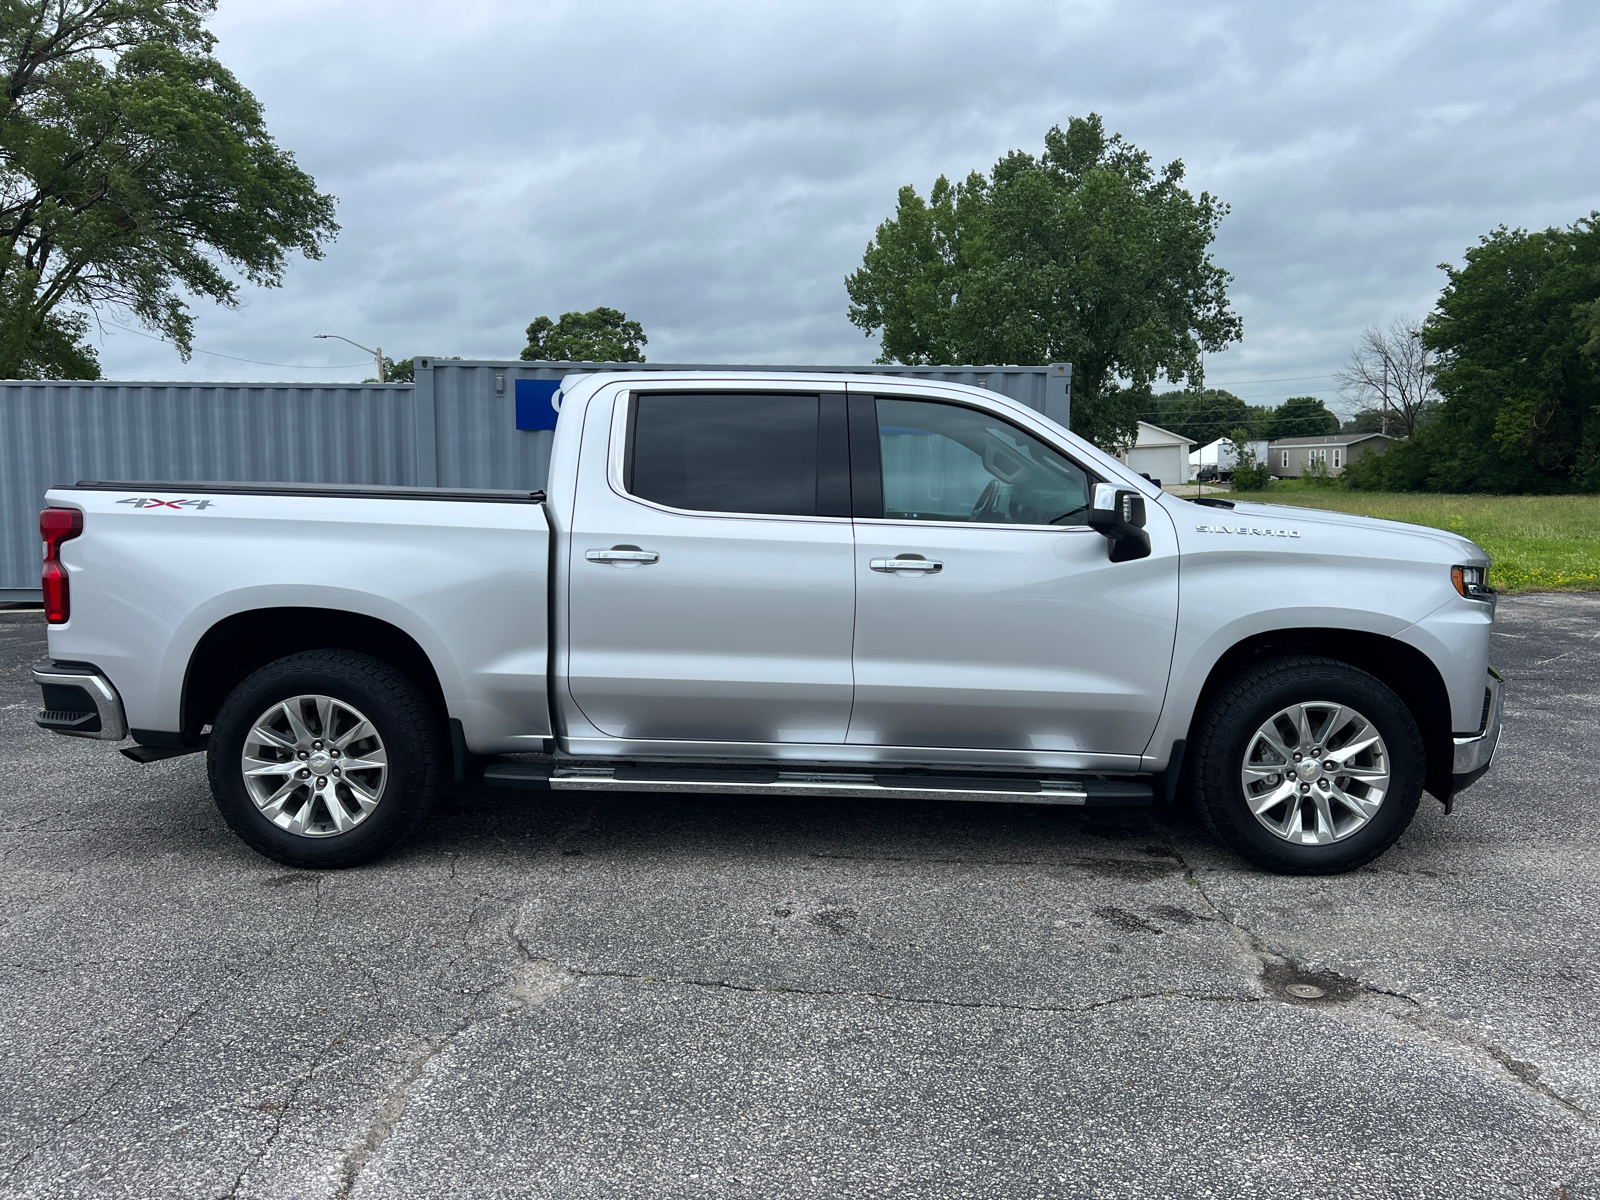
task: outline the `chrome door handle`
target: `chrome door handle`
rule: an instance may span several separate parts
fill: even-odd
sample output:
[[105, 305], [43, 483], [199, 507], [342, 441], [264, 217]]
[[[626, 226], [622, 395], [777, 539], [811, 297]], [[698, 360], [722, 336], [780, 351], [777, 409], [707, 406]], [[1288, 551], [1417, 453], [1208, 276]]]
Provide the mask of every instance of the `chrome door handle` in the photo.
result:
[[904, 571], [920, 572], [930, 574], [939, 572], [943, 566], [942, 562], [919, 557], [915, 558], [900, 557], [872, 559], [870, 563], [871, 570], [888, 573]]
[[619, 547], [608, 549], [590, 549], [585, 552], [585, 559], [592, 562], [619, 562], [643, 564], [653, 564], [659, 561], [659, 553], [630, 548]]

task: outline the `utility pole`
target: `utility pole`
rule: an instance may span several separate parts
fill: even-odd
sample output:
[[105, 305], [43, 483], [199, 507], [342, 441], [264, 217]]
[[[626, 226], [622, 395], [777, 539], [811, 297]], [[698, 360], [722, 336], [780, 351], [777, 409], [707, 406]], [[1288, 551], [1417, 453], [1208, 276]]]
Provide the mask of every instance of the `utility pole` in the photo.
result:
[[381, 347], [368, 348], [340, 335], [316, 334], [313, 339], [324, 339], [331, 338], [344, 341], [370, 354], [374, 355], [376, 363], [377, 382], [386, 383], [386, 375]]
[[1386, 436], [1389, 410], [1389, 402], [1387, 390], [1389, 370], [1388, 355], [1386, 351], [1383, 356], [1383, 375], [1382, 398], [1383, 405], [1380, 429], [1382, 434]]

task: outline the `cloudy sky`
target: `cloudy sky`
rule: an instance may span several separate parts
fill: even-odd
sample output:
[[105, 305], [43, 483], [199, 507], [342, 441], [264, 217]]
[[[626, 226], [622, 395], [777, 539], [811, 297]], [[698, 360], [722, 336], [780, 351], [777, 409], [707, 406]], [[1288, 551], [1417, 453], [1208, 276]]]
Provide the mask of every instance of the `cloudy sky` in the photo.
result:
[[224, 0], [214, 21], [219, 55], [263, 101], [273, 133], [338, 201], [342, 231], [321, 262], [296, 262], [280, 290], [247, 289], [236, 311], [199, 302], [195, 358], [184, 365], [167, 345], [108, 326], [99, 352], [108, 378], [360, 380], [369, 371], [357, 350], [310, 336], [327, 331], [397, 352], [515, 358], [532, 317], [607, 303], [644, 322], [652, 362], [870, 362], [878, 348], [847, 321], [844, 282], [901, 186], [986, 168], [1012, 147], [1038, 152], [1046, 128], [1092, 111], [1160, 162], [1182, 158], [1191, 184], [1231, 203], [1214, 255], [1236, 277], [1231, 295], [1245, 322], [1243, 343], [1207, 359], [1207, 381], [1264, 404], [1306, 392], [1338, 401], [1332, 375], [1363, 325], [1429, 310], [1443, 280], [1438, 268], [1495, 226], [1566, 224], [1600, 206], [1600, 5], [1588, 2], [1092, 3], [758, 3], [517, 3], [492, 0]]

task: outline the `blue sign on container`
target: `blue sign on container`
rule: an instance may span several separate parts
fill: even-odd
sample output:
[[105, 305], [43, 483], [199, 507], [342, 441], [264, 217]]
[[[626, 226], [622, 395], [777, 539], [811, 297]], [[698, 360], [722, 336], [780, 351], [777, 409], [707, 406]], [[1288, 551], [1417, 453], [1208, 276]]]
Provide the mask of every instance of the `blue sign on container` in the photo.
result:
[[516, 429], [521, 430], [553, 430], [556, 426], [558, 414], [555, 399], [560, 387], [561, 380], [535, 379], [517, 379], [515, 383], [515, 401]]

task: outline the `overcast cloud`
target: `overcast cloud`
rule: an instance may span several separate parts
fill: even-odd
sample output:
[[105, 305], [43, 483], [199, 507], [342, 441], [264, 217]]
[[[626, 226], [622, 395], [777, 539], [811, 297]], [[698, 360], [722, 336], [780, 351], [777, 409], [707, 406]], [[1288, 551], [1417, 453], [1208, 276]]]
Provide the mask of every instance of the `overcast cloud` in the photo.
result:
[[311, 370], [261, 366], [198, 352], [186, 366], [167, 345], [109, 327], [100, 350], [105, 375], [122, 378], [358, 380], [370, 372], [358, 351], [310, 335], [330, 331], [389, 351], [514, 359], [533, 316], [609, 304], [644, 322], [650, 361], [840, 363], [872, 361], [878, 347], [847, 322], [844, 281], [902, 186], [987, 168], [1009, 148], [1039, 152], [1046, 128], [1092, 110], [1160, 162], [1182, 158], [1189, 183], [1232, 204], [1215, 249], [1245, 323], [1243, 343], [1208, 360], [1208, 381], [1265, 404], [1306, 392], [1338, 400], [1331, 376], [1363, 325], [1429, 309], [1444, 279], [1438, 268], [1495, 226], [1566, 224], [1600, 206], [1600, 5], [1589, 3], [965, 3], [659, 4], [221, 0], [218, 54], [263, 101], [273, 133], [338, 201], [342, 232], [321, 262], [296, 262], [280, 290], [245, 289], [237, 311], [197, 302], [197, 348]]

